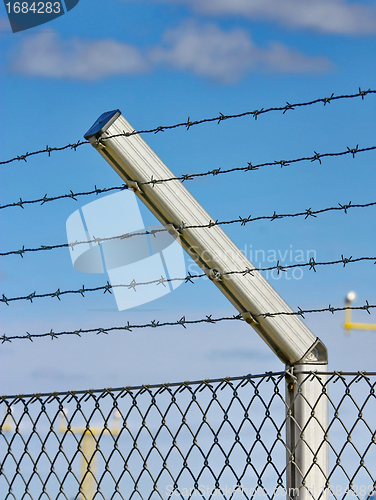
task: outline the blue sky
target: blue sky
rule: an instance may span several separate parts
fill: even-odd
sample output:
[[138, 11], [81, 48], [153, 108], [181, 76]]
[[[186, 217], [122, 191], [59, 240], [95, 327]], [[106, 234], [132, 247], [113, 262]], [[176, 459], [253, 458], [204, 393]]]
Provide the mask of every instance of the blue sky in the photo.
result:
[[[81, 0], [73, 10], [53, 22], [15, 34], [10, 31], [5, 9], [0, 13], [2, 117], [2, 160], [50, 146], [61, 146], [80, 140], [101, 112], [119, 108], [135, 129], [147, 129], [192, 120], [302, 102], [375, 88], [376, 10], [372, 2], [336, 0], [311, 2], [291, 1], [200, 0]], [[9, 394], [207, 378], [283, 369], [281, 363], [249, 326], [236, 322], [112, 333], [107, 335], [12, 341], [1, 344], [1, 392]], [[145, 139], [176, 175], [274, 161], [345, 151], [349, 148], [375, 146], [375, 94], [364, 98], [342, 100], [263, 115], [256, 121], [249, 117], [146, 135]], [[374, 151], [359, 154], [298, 163], [282, 168], [274, 166], [191, 181], [187, 186], [214, 219], [227, 220], [242, 217], [298, 212], [352, 202], [361, 204], [375, 201]], [[168, 320], [229, 316], [237, 312], [208, 280], [196, 280], [149, 304], [119, 312], [112, 296], [100, 292], [81, 296], [15, 302], [1, 307], [1, 336], [110, 326]], [[285, 264], [294, 264], [297, 255], [314, 253], [317, 261], [330, 261], [345, 257], [375, 256], [375, 207], [323, 214], [314, 219], [298, 218], [228, 226], [225, 230], [241, 249], [258, 254], [257, 266], [272, 253], [285, 257]], [[119, 185], [120, 179], [94, 149], [86, 144], [77, 149], [30, 157], [27, 162], [20, 161], [1, 166], [1, 204], [67, 193]], [[288, 273], [270, 282], [293, 308], [309, 309], [343, 305], [346, 293], [353, 288], [359, 296], [355, 305], [376, 304], [374, 263], [362, 263], [322, 267], [295, 278]], [[1, 257], [1, 293], [8, 297], [101, 285], [107, 281], [104, 275], [84, 275], [74, 270], [67, 249]], [[93, 195], [79, 198], [1, 210], [1, 252], [66, 242], [65, 221], [74, 211], [95, 199]], [[376, 333], [354, 331], [346, 338], [342, 328], [343, 313], [306, 315], [306, 323], [329, 348], [330, 369], [375, 370]], [[375, 313], [355, 312], [355, 320], [376, 323]], [[145, 223], [154, 224], [153, 218], [141, 207]]]

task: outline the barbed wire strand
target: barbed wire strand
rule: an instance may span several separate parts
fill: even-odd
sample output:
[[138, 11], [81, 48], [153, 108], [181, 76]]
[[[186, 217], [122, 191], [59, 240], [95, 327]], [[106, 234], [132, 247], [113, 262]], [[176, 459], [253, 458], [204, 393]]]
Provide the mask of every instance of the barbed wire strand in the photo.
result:
[[[59, 296], [70, 294], [79, 294], [85, 298], [85, 293], [100, 291], [112, 293], [111, 290], [117, 288], [124, 288], [136, 290], [137, 286], [156, 285], [164, 285], [167, 283], [178, 281], [183, 281], [186, 283], [193, 283], [193, 280], [209, 276], [205, 273], [197, 274], [192, 275], [189, 271], [187, 276], [179, 278], [164, 278], [164, 277], [146, 282], [136, 282], [134, 278], [129, 284], [120, 284], [112, 285], [107, 281], [107, 285], [91, 288], [86, 288], [83, 286], [79, 289], [61, 291], [59, 287], [55, 292], [51, 292], [43, 294], [38, 294], [34, 292], [25, 296], [14, 297], [8, 298], [3, 294], [0, 301], [9, 306], [9, 302], [15, 301], [28, 300], [32, 303], [33, 299], [51, 297], [55, 297], [61, 300]], [[312, 256], [308, 263], [293, 264], [284, 266], [279, 264], [279, 259], [276, 266], [247, 268], [242, 270], [235, 270], [223, 272], [216, 270], [215, 275], [212, 279], [216, 281], [221, 280], [227, 276], [240, 274], [244, 276], [256, 272], [264, 272], [277, 270], [278, 276], [280, 272], [285, 272], [290, 269], [308, 267], [316, 273], [316, 266], [324, 266], [342, 264], [344, 268], [348, 263], [355, 263], [365, 261], [375, 261], [372, 263], [376, 264], [376, 257], [364, 257], [354, 258], [351, 256], [347, 258], [342, 255], [340, 260], [321, 262], [316, 262]]]
[[[211, 323], [213, 324], [224, 321], [244, 320], [241, 314], [231, 316], [212, 318], [212, 315], [206, 315], [206, 317], [196, 320], [187, 320], [184, 316], [177, 321], [172, 321], [162, 322], [152, 319], [150, 323], [131, 325], [128, 320], [126, 325], [103, 328], [80, 329], [73, 331], [68, 331], [54, 332], [51, 328], [50, 332], [39, 334], [31, 334], [27, 331], [25, 335], [18, 335], [8, 336], [4, 334], [0, 337], [2, 344], [17, 339], [27, 339], [31, 341], [35, 338], [39, 338], [48, 337], [54, 339], [64, 335], [73, 335], [81, 337], [82, 334], [90, 333], [103, 334], [107, 334], [112, 331], [128, 331], [132, 332], [135, 329], [155, 328], [167, 326], [174, 326], [181, 325], [184, 329], [188, 325], [204, 323]], [[254, 318], [260, 317], [291, 316], [301, 316], [304, 320], [306, 314], [329, 312], [333, 314], [338, 311], [353, 310], [364, 310], [371, 314], [370, 309], [376, 308], [376, 305], [369, 304], [367, 299], [365, 305], [352, 307], [333, 307], [329, 304], [327, 308], [318, 309], [302, 310], [299, 306], [297, 311], [286, 312], [282, 311], [278, 312], [267, 312], [253, 315]]]
[[[288, 111], [300, 107], [313, 105], [318, 103], [329, 104], [333, 101], [361, 97], [362, 101], [366, 95], [376, 93], [376, 90], [369, 89], [363, 92], [359, 87], [359, 92], [354, 94], [342, 95], [335, 96], [333, 93], [330, 97], [319, 98], [311, 101], [290, 104], [288, 101], [284, 106], [278, 107], [262, 108], [258, 110], [242, 112], [237, 114], [225, 115], [220, 112], [219, 116], [192, 121], [189, 116], [187, 121], [165, 126], [159, 126], [155, 128], [129, 132], [123, 134], [119, 134], [107, 137], [106, 139], [114, 138], [120, 136], [131, 136], [140, 134], [157, 133], [164, 131], [183, 127], [189, 130], [191, 127], [205, 123], [217, 122], [218, 124], [225, 120], [250, 116], [256, 119], [261, 115], [269, 112], [280, 111], [284, 114]], [[50, 156], [52, 152], [61, 151], [68, 149], [75, 150], [79, 147], [85, 144], [89, 144], [89, 141], [79, 141], [60, 147], [49, 147], [47, 144], [46, 148], [20, 155], [5, 161], [1, 161], [0, 165], [8, 164], [17, 161], [27, 161], [28, 157], [46, 153]]]
[[[273, 221], [279, 219], [300, 217], [304, 216], [305, 220], [311, 217], [315, 217], [320, 214], [332, 211], [342, 211], [347, 214], [347, 210], [351, 208], [367, 208], [376, 205], [376, 201], [364, 204], [353, 204], [351, 202], [343, 204], [338, 203], [338, 206], [324, 208], [324, 209], [313, 210], [310, 208], [300, 212], [285, 214], [278, 214], [275, 210], [272, 215], [267, 215], [254, 217], [248, 216], [226, 221], [215, 221], [209, 220], [208, 224], [198, 225], [181, 225], [175, 229], [179, 231], [190, 229], [210, 228], [215, 226], [236, 224], [240, 224], [245, 227], [247, 223], [262, 220], [268, 220]], [[23, 245], [22, 249], [5, 252], [0, 252], [0, 256], [19, 255], [23, 258], [23, 254], [29, 252], [36, 252], [70, 247], [73, 251], [75, 246], [85, 244], [95, 244], [118, 239], [126, 239], [137, 236], [154, 235], [160, 232], [165, 232], [169, 230], [165, 228], [161, 228], [148, 231], [144, 231], [104, 238], [96, 238], [89, 240], [53, 245], [43, 245], [33, 248], [27, 248]]]
[[[268, 166], [273, 166], [280, 165], [282, 168], [298, 162], [308, 161], [312, 162], [317, 161], [322, 165], [321, 158], [341, 156], [351, 154], [354, 159], [357, 153], [376, 150], [376, 146], [360, 148], [358, 144], [355, 148], [351, 148], [347, 147], [347, 150], [333, 153], [325, 153], [321, 154], [315, 151], [313, 156], [297, 158], [288, 160], [281, 160], [270, 162], [266, 162], [253, 165], [250, 161], [246, 167], [236, 167], [223, 170], [220, 168], [203, 172], [188, 174], [184, 174], [180, 176], [157, 180], [151, 179], [150, 181], [139, 183], [139, 185], [158, 184], [178, 180], [183, 181], [192, 180], [197, 177], [202, 177], [210, 175], [214, 176], [224, 174], [243, 171], [246, 172]], [[24, 208], [24, 205], [40, 203], [41, 206], [48, 202], [56, 201], [62, 199], [72, 199], [77, 202], [77, 197], [103, 193], [113, 191], [120, 191], [130, 189], [126, 183], [120, 186], [116, 186], [105, 188], [99, 188], [95, 185], [93, 190], [81, 192], [73, 192], [72, 190], [68, 193], [51, 197], [47, 197], [47, 192], [43, 197], [31, 200], [24, 200], [20, 197], [19, 201], [0, 206], [0, 210], [11, 207], [19, 207]]]

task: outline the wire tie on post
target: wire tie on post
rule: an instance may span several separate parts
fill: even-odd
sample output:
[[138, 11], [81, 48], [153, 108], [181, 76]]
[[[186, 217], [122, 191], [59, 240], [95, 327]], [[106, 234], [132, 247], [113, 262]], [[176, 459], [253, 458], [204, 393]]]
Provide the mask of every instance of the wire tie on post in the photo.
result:
[[252, 277], [254, 275], [252, 274], [254, 270], [255, 269], [251, 269], [247, 267], [245, 271], [243, 271], [243, 276], [246, 276], [247, 274], [251, 274]]

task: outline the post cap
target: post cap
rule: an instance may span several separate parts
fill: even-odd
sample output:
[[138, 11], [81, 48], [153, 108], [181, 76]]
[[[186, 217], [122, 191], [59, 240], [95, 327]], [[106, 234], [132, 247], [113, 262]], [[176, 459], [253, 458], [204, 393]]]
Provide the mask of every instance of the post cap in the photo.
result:
[[88, 141], [92, 137], [99, 138], [107, 128], [111, 126], [111, 125], [121, 114], [120, 110], [117, 109], [112, 111], [106, 112], [101, 115], [84, 136]]

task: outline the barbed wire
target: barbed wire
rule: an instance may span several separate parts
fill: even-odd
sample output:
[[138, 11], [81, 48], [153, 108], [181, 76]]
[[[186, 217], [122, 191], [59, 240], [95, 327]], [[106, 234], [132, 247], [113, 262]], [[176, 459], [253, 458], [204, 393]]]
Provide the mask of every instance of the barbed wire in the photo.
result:
[[[317, 215], [331, 211], [344, 211], [347, 215], [347, 210], [351, 208], [367, 208], [376, 205], [376, 201], [364, 204], [352, 204], [351, 201], [343, 205], [338, 202], [338, 206], [328, 207], [323, 209], [313, 210], [310, 208], [300, 212], [285, 214], [278, 214], [275, 210], [272, 215], [264, 216], [251, 217], [251, 215], [244, 217], [239, 216], [239, 218], [225, 221], [215, 221], [209, 220], [208, 224], [198, 225], [181, 225], [175, 228], [180, 232], [189, 229], [209, 228], [222, 225], [240, 224], [242, 226], [246, 226], [247, 223], [262, 220], [268, 220], [273, 221], [278, 219], [299, 217], [304, 216], [305, 220], [311, 217], [316, 217]], [[117, 236], [104, 238], [96, 238], [89, 240], [53, 245], [43, 245], [39, 247], [27, 248], [23, 245], [22, 249], [5, 252], [1, 252], [0, 256], [19, 255], [23, 258], [23, 254], [29, 252], [34, 252], [64, 248], [71, 248], [73, 251], [75, 246], [84, 244], [101, 243], [107, 241], [119, 239], [126, 239], [137, 236], [154, 235], [160, 232], [165, 232], [169, 229], [163, 228], [148, 231], [146, 230], [129, 234], [125, 233]]]
[[360, 148], [358, 144], [355, 148], [351, 148], [347, 147], [348, 150], [334, 153], [325, 153], [321, 154], [315, 151], [313, 156], [297, 158], [298, 159], [285, 160], [281, 160], [270, 162], [266, 162], [253, 165], [250, 161], [246, 167], [235, 167], [223, 170], [219, 168], [200, 173], [188, 174], [184, 174], [181, 176], [173, 177], [159, 180], [153, 179], [146, 182], [140, 182], [139, 185], [157, 184], [177, 180], [179, 180], [183, 182], [187, 180], [192, 180], [197, 177], [202, 177], [210, 175], [214, 176], [224, 174], [232, 173], [241, 171], [245, 172], [253, 170], [257, 170], [262, 167], [279, 165], [281, 168], [297, 162], [308, 161], [312, 162], [317, 161], [322, 164], [321, 159], [327, 157], [336, 157], [351, 154], [353, 158], [355, 158], [355, 154], [361, 152], [371, 151], [376, 149], [376, 146], [372, 146], [367, 148]]
[[187, 276], [179, 278], [164, 278], [162, 275], [161, 278], [144, 282], [136, 282], [134, 278], [129, 284], [119, 284], [113, 285], [108, 282], [104, 285], [92, 288], [86, 288], [83, 286], [79, 289], [61, 291], [59, 287], [56, 291], [43, 294], [38, 294], [34, 292], [25, 296], [14, 297], [8, 298], [3, 294], [0, 301], [9, 306], [9, 302], [15, 301], [28, 300], [32, 303], [33, 299], [51, 297], [55, 297], [61, 300], [59, 296], [70, 294], [79, 294], [84, 297], [86, 293], [100, 291], [112, 293], [111, 290], [117, 288], [124, 288], [136, 290], [137, 286], [155, 285], [164, 285], [167, 283], [178, 281], [183, 281], [186, 283], [193, 283], [193, 280], [205, 277], [218, 281], [231, 275], [241, 275], [245, 276], [256, 272], [264, 272], [277, 270], [278, 276], [280, 272], [285, 272], [290, 269], [308, 267], [316, 273], [316, 266], [323, 266], [341, 264], [345, 267], [348, 263], [355, 263], [363, 261], [373, 261], [376, 265], [376, 257], [364, 257], [354, 258], [351, 256], [347, 258], [342, 255], [340, 260], [321, 262], [316, 262], [312, 256], [309, 261], [300, 264], [280, 265], [278, 260], [276, 266], [247, 268], [242, 270], [236, 270], [221, 272], [216, 269], [213, 278], [206, 273], [196, 274], [192, 275], [189, 271]]
[[[218, 116], [214, 117], [191, 121], [190, 117], [184, 122], [177, 123], [173, 125], [159, 126], [155, 128], [129, 132], [115, 135], [107, 137], [106, 139], [115, 138], [121, 136], [127, 137], [140, 134], [157, 133], [183, 127], [189, 130], [191, 127], [205, 123], [217, 122], [218, 124], [225, 120], [250, 116], [256, 119], [261, 115], [273, 111], [280, 111], [284, 114], [288, 111], [300, 107], [308, 106], [319, 103], [328, 104], [335, 100], [346, 99], [361, 97], [362, 101], [366, 95], [376, 93], [376, 90], [369, 89], [363, 92], [359, 87], [359, 92], [355, 94], [341, 95], [336, 96], [332, 93], [330, 97], [319, 98], [308, 102], [292, 103], [286, 102], [286, 105], [279, 107], [262, 108], [258, 110], [242, 112], [237, 114], [225, 115], [220, 112]], [[84, 144], [89, 144], [89, 141], [78, 141], [61, 147], [49, 147], [48, 145], [43, 149], [20, 155], [5, 161], [1, 161], [0, 165], [8, 164], [17, 161], [27, 161], [28, 157], [45, 153], [51, 156], [51, 152], [60, 151], [68, 149], [72, 149], [76, 151], [78, 147]]]
[[[135, 329], [155, 328], [169, 326], [176, 326], [180, 325], [184, 328], [188, 325], [204, 323], [211, 323], [213, 324], [224, 321], [244, 321], [243, 315], [239, 314], [237, 315], [220, 317], [218, 318], [212, 318], [212, 315], [208, 315], [204, 318], [193, 320], [187, 320], [183, 315], [179, 320], [162, 322], [152, 319], [150, 323], [131, 325], [128, 320], [126, 325], [103, 328], [80, 329], [73, 331], [68, 331], [54, 332], [52, 328], [49, 332], [38, 334], [31, 334], [27, 331], [25, 335], [18, 335], [8, 336], [4, 333], [0, 338], [2, 344], [17, 339], [27, 339], [33, 342], [33, 338], [39, 338], [48, 337], [54, 339], [64, 335], [74, 335], [79, 337], [83, 334], [90, 333], [103, 334], [107, 334], [112, 331], [127, 331], [131, 332]], [[327, 308], [303, 310], [299, 307], [297, 311], [286, 312], [282, 311], [276, 312], [266, 312], [258, 314], [252, 314], [253, 318], [263, 317], [263, 318], [279, 316], [299, 316], [305, 319], [305, 314], [329, 312], [333, 314], [336, 312], [348, 310], [364, 310], [371, 314], [370, 309], [376, 308], [376, 305], [368, 303], [367, 299], [365, 305], [361, 306], [343, 307], [333, 307], [329, 304]]]
[[[315, 151], [313, 156], [309, 156], [287, 160], [281, 160], [270, 162], [266, 162], [253, 165], [249, 161], [246, 167], [235, 167], [223, 170], [220, 168], [207, 171], [189, 174], [184, 174], [180, 176], [157, 180], [151, 179], [150, 181], [139, 183], [139, 185], [158, 184], [178, 180], [183, 181], [192, 180], [197, 177], [202, 177], [210, 175], [215, 176], [217, 175], [243, 171], [246, 172], [268, 166], [273, 166], [280, 165], [282, 168], [298, 162], [308, 161], [312, 162], [317, 161], [321, 164], [321, 158], [341, 156], [351, 154], [354, 159], [356, 153], [376, 150], [376, 146], [360, 148], [358, 144], [355, 148], [351, 148], [347, 147], [347, 150], [339, 152], [321, 154]], [[115, 186], [107, 188], [99, 188], [95, 185], [93, 190], [78, 192], [73, 192], [71, 189], [69, 193], [50, 197], [46, 194], [42, 197], [31, 200], [22, 200], [21, 197], [19, 201], [10, 203], [0, 206], [0, 210], [11, 207], [20, 207], [24, 209], [24, 205], [40, 203], [41, 206], [48, 202], [56, 201], [62, 199], [72, 199], [77, 202], [77, 197], [103, 193], [113, 191], [120, 191], [130, 189], [126, 183], [119, 186]]]
[[89, 191], [74, 193], [71, 189], [69, 193], [52, 197], [48, 197], [46, 193], [42, 198], [30, 200], [24, 200], [20, 199], [19, 201], [0, 206], [0, 210], [11, 207], [19, 207], [24, 208], [24, 205], [40, 203], [42, 205], [48, 202], [54, 201], [66, 198], [69, 198], [77, 201], [76, 197], [97, 194], [113, 191], [118, 191], [128, 189], [128, 185], [124, 184], [122, 186], [118, 186], [106, 188], [98, 188], [95, 186], [93, 190]]

